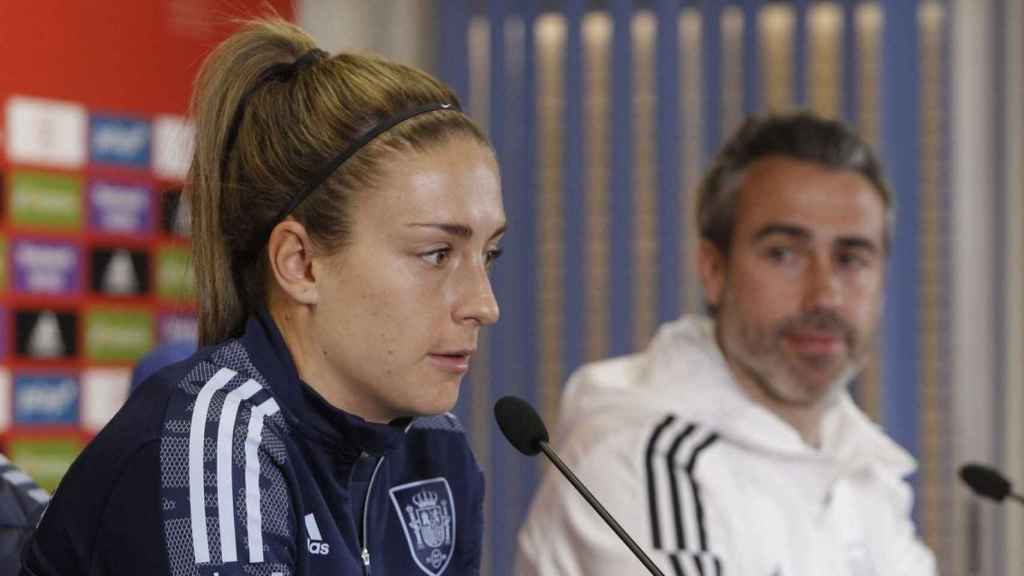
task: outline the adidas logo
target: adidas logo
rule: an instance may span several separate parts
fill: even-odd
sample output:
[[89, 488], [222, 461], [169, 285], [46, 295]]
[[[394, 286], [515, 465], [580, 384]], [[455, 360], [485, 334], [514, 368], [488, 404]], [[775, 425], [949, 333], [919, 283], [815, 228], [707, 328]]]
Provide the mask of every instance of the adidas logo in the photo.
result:
[[307, 532], [307, 549], [312, 554], [325, 556], [329, 554], [329, 544], [324, 542], [320, 531], [314, 516], [311, 512], [305, 516], [304, 519]]

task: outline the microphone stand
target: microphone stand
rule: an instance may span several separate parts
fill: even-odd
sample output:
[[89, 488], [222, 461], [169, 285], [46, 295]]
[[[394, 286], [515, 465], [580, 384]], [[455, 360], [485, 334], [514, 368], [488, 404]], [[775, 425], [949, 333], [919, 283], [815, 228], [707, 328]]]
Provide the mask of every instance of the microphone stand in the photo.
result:
[[548, 458], [555, 467], [559, 469], [568, 480], [623, 542], [643, 564], [653, 576], [665, 576], [664, 574], [593, 495], [564, 463], [545, 440], [538, 443], [540, 449]]

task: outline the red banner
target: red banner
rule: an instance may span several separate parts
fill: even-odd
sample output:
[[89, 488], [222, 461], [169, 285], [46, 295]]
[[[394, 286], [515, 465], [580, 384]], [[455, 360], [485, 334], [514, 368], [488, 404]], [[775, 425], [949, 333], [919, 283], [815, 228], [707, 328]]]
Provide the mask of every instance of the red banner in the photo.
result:
[[244, 19], [266, 15], [270, 9], [288, 20], [293, 16], [290, 0], [119, 0], [107, 2], [38, 0], [0, 3], [0, 327], [0, 433], [5, 451], [45, 487], [52, 489], [78, 450], [119, 408], [127, 394], [132, 366], [146, 351], [159, 344], [195, 341], [195, 323], [186, 218], [179, 209], [177, 188], [187, 168], [192, 131], [185, 118], [193, 80], [205, 55]]

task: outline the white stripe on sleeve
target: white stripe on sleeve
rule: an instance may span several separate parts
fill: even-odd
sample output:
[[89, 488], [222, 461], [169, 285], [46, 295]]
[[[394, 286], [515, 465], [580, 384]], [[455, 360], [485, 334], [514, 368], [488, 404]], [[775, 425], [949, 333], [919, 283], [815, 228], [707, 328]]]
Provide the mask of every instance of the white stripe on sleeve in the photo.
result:
[[221, 412], [217, 436], [217, 460], [216, 465], [217, 495], [220, 535], [221, 561], [225, 563], [237, 561], [234, 502], [232, 497], [233, 485], [232, 463], [233, 455], [233, 435], [239, 407], [242, 401], [248, 399], [261, 390], [260, 384], [251, 379], [227, 394]]
[[259, 447], [262, 441], [262, 434], [264, 418], [275, 414], [279, 409], [275, 400], [271, 398], [253, 408], [250, 418], [245, 446], [245, 488], [249, 563], [259, 563], [263, 561], [262, 518], [259, 480], [260, 476]]
[[189, 453], [188, 458], [189, 480], [190, 518], [195, 563], [209, 563], [210, 557], [205, 506], [204, 459], [205, 427], [211, 400], [214, 394], [233, 379], [237, 372], [222, 367], [203, 387], [195, 400], [189, 434]]

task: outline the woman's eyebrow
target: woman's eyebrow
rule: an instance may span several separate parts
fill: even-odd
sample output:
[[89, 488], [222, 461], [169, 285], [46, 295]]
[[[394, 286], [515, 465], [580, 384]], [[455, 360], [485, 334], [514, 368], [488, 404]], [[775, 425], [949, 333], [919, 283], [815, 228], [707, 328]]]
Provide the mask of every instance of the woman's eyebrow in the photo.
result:
[[[441, 223], [411, 223], [407, 225], [408, 227], [419, 228], [431, 228], [440, 230], [450, 235], [462, 238], [471, 238], [475, 232], [471, 227], [463, 224], [439, 222]], [[505, 232], [507, 228], [507, 224], [502, 224], [491, 236], [491, 238], [497, 237]]]

